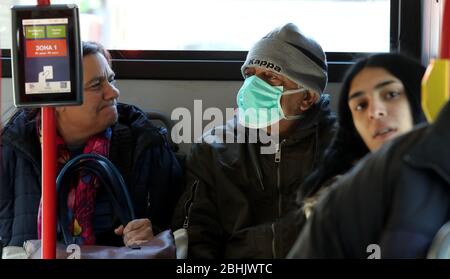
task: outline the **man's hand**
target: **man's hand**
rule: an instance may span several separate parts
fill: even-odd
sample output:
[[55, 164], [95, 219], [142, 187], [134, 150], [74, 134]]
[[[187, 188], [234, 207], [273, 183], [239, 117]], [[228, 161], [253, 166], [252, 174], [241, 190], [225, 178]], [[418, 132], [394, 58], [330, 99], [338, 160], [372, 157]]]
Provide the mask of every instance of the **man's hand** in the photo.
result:
[[152, 225], [150, 220], [146, 218], [142, 219], [136, 219], [129, 222], [124, 228], [122, 224], [114, 230], [115, 234], [123, 237], [124, 244], [127, 246], [135, 245], [139, 245], [153, 238], [154, 236], [152, 229]]

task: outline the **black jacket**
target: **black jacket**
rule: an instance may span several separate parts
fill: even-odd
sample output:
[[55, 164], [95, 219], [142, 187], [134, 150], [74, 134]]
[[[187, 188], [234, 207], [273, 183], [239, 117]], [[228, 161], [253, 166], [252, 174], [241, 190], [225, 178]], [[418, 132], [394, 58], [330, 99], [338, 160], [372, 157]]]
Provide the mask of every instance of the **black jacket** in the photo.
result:
[[319, 162], [320, 157], [333, 136], [335, 118], [328, 107], [330, 102], [323, 97], [307, 114], [290, 137], [280, 144], [280, 162], [275, 161], [277, 154], [260, 154], [260, 143], [219, 143], [228, 136], [238, 142], [249, 132], [246, 128], [244, 133], [239, 134], [235, 118], [228, 122], [226, 126], [215, 128], [203, 136], [203, 143], [194, 145], [187, 162], [187, 190], [180, 200], [175, 221], [179, 228], [183, 225], [188, 228], [189, 240], [188, 258], [278, 258], [285, 257], [293, 243], [299, 229], [293, 225], [293, 220], [288, 217], [296, 206], [296, 193], [303, 180]]
[[450, 219], [450, 103], [447, 103], [436, 122], [429, 126], [422, 126], [384, 146], [377, 152], [367, 157], [349, 173], [332, 186], [332, 191], [320, 201], [304, 228], [288, 257], [293, 258], [368, 258], [374, 250], [370, 244], [380, 245], [381, 258], [425, 258], [430, 245], [440, 227]]
[[[132, 105], [118, 104], [119, 121], [112, 127], [113, 131], [110, 148], [110, 159], [118, 168], [124, 178], [129, 189], [138, 218], [150, 218], [155, 230], [169, 228], [174, 207], [182, 190], [181, 175], [181, 169], [167, 142], [165, 129], [154, 127], [144, 113]], [[41, 150], [37, 135], [35, 119], [36, 111], [22, 110], [11, 119], [2, 132], [2, 161], [0, 193], [0, 234], [5, 245], [21, 246], [25, 240], [37, 239], [37, 215], [41, 194]], [[111, 244], [107, 239], [105, 244]]]

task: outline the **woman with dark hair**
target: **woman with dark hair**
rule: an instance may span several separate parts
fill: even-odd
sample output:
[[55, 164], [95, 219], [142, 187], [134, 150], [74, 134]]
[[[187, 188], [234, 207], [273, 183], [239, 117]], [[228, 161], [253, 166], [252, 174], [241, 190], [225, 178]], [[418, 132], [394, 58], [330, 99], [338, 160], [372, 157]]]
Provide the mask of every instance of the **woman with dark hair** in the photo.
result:
[[350, 68], [343, 82], [338, 105], [338, 130], [330, 146], [324, 155], [322, 163], [305, 181], [300, 189], [298, 200], [302, 203], [306, 216], [310, 215], [311, 209], [317, 199], [336, 179], [340, 175], [346, 173], [360, 159], [368, 153], [376, 150], [386, 142], [412, 129], [414, 125], [427, 121], [421, 107], [420, 97], [421, 91], [421, 80], [426, 69], [417, 62], [399, 54], [387, 53], [389, 54], [376, 54], [360, 60]]
[[[81, 173], [78, 178], [71, 180], [67, 201], [67, 207], [70, 231], [76, 243], [90, 245], [128, 245], [139, 244], [150, 239], [160, 230], [168, 228], [174, 207], [181, 191], [181, 169], [167, 142], [165, 131], [154, 126], [143, 111], [134, 106], [118, 103], [119, 91], [115, 83], [115, 75], [111, 67], [110, 54], [100, 45], [93, 42], [83, 42], [83, 104], [79, 106], [56, 107], [57, 145], [57, 156], [58, 172], [72, 158], [81, 154], [95, 154], [105, 156], [115, 165], [126, 182], [137, 219], [130, 221], [125, 227], [119, 224], [105, 189], [95, 175]], [[10, 120], [2, 131], [1, 150], [2, 154], [0, 194], [0, 237], [6, 246], [22, 246], [24, 241], [39, 238], [42, 224], [41, 209], [41, 124], [40, 109], [19, 109]]]

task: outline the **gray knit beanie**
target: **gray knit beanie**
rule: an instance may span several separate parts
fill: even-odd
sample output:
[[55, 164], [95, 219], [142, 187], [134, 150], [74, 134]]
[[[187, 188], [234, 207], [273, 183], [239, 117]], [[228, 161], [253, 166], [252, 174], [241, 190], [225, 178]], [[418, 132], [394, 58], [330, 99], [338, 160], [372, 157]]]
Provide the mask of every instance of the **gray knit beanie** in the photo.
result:
[[327, 66], [326, 57], [320, 45], [312, 39], [306, 37], [301, 33], [296, 25], [289, 23], [281, 27], [277, 28], [265, 36], [254, 45], [249, 51], [245, 62], [241, 68], [242, 75], [245, 77], [244, 72], [247, 67], [256, 67], [273, 71], [282, 75], [302, 86], [317, 93], [322, 94], [327, 82]]

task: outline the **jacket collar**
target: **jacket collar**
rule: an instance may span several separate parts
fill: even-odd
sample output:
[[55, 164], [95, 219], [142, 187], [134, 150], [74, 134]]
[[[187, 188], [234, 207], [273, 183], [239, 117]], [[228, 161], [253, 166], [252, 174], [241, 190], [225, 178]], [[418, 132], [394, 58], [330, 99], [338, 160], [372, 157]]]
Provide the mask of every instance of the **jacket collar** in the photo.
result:
[[304, 118], [300, 120], [298, 125], [293, 131], [291, 135], [287, 139], [288, 144], [290, 142], [294, 143], [299, 141], [315, 132], [319, 124], [320, 123], [326, 120], [330, 121], [334, 117], [334, 113], [331, 112], [330, 105], [330, 100], [329, 95], [323, 94], [320, 99], [318, 103], [311, 107], [306, 113]]
[[127, 126], [136, 137], [137, 135], [137, 145], [145, 146], [152, 143], [160, 144], [164, 141], [159, 128], [152, 124], [146, 113], [141, 110], [135, 106], [121, 103], [119, 103], [117, 108], [119, 116], [118, 122], [114, 125], [113, 129], [122, 129]]
[[158, 145], [164, 142], [160, 129], [152, 124], [146, 114], [146, 113], [134, 106], [120, 103], [118, 107], [119, 118], [117, 123], [113, 127], [112, 147], [113, 147], [125, 156], [129, 156], [130, 150], [134, 150], [133, 154], [132, 163], [134, 164], [142, 153], [146, 149], [151, 145]]
[[416, 145], [410, 150], [405, 157], [405, 160], [415, 166], [421, 168], [433, 169], [443, 178], [450, 184], [450, 145], [449, 147], [450, 139], [450, 102], [446, 102], [448, 103], [444, 106], [435, 122], [424, 131], [424, 135]]

